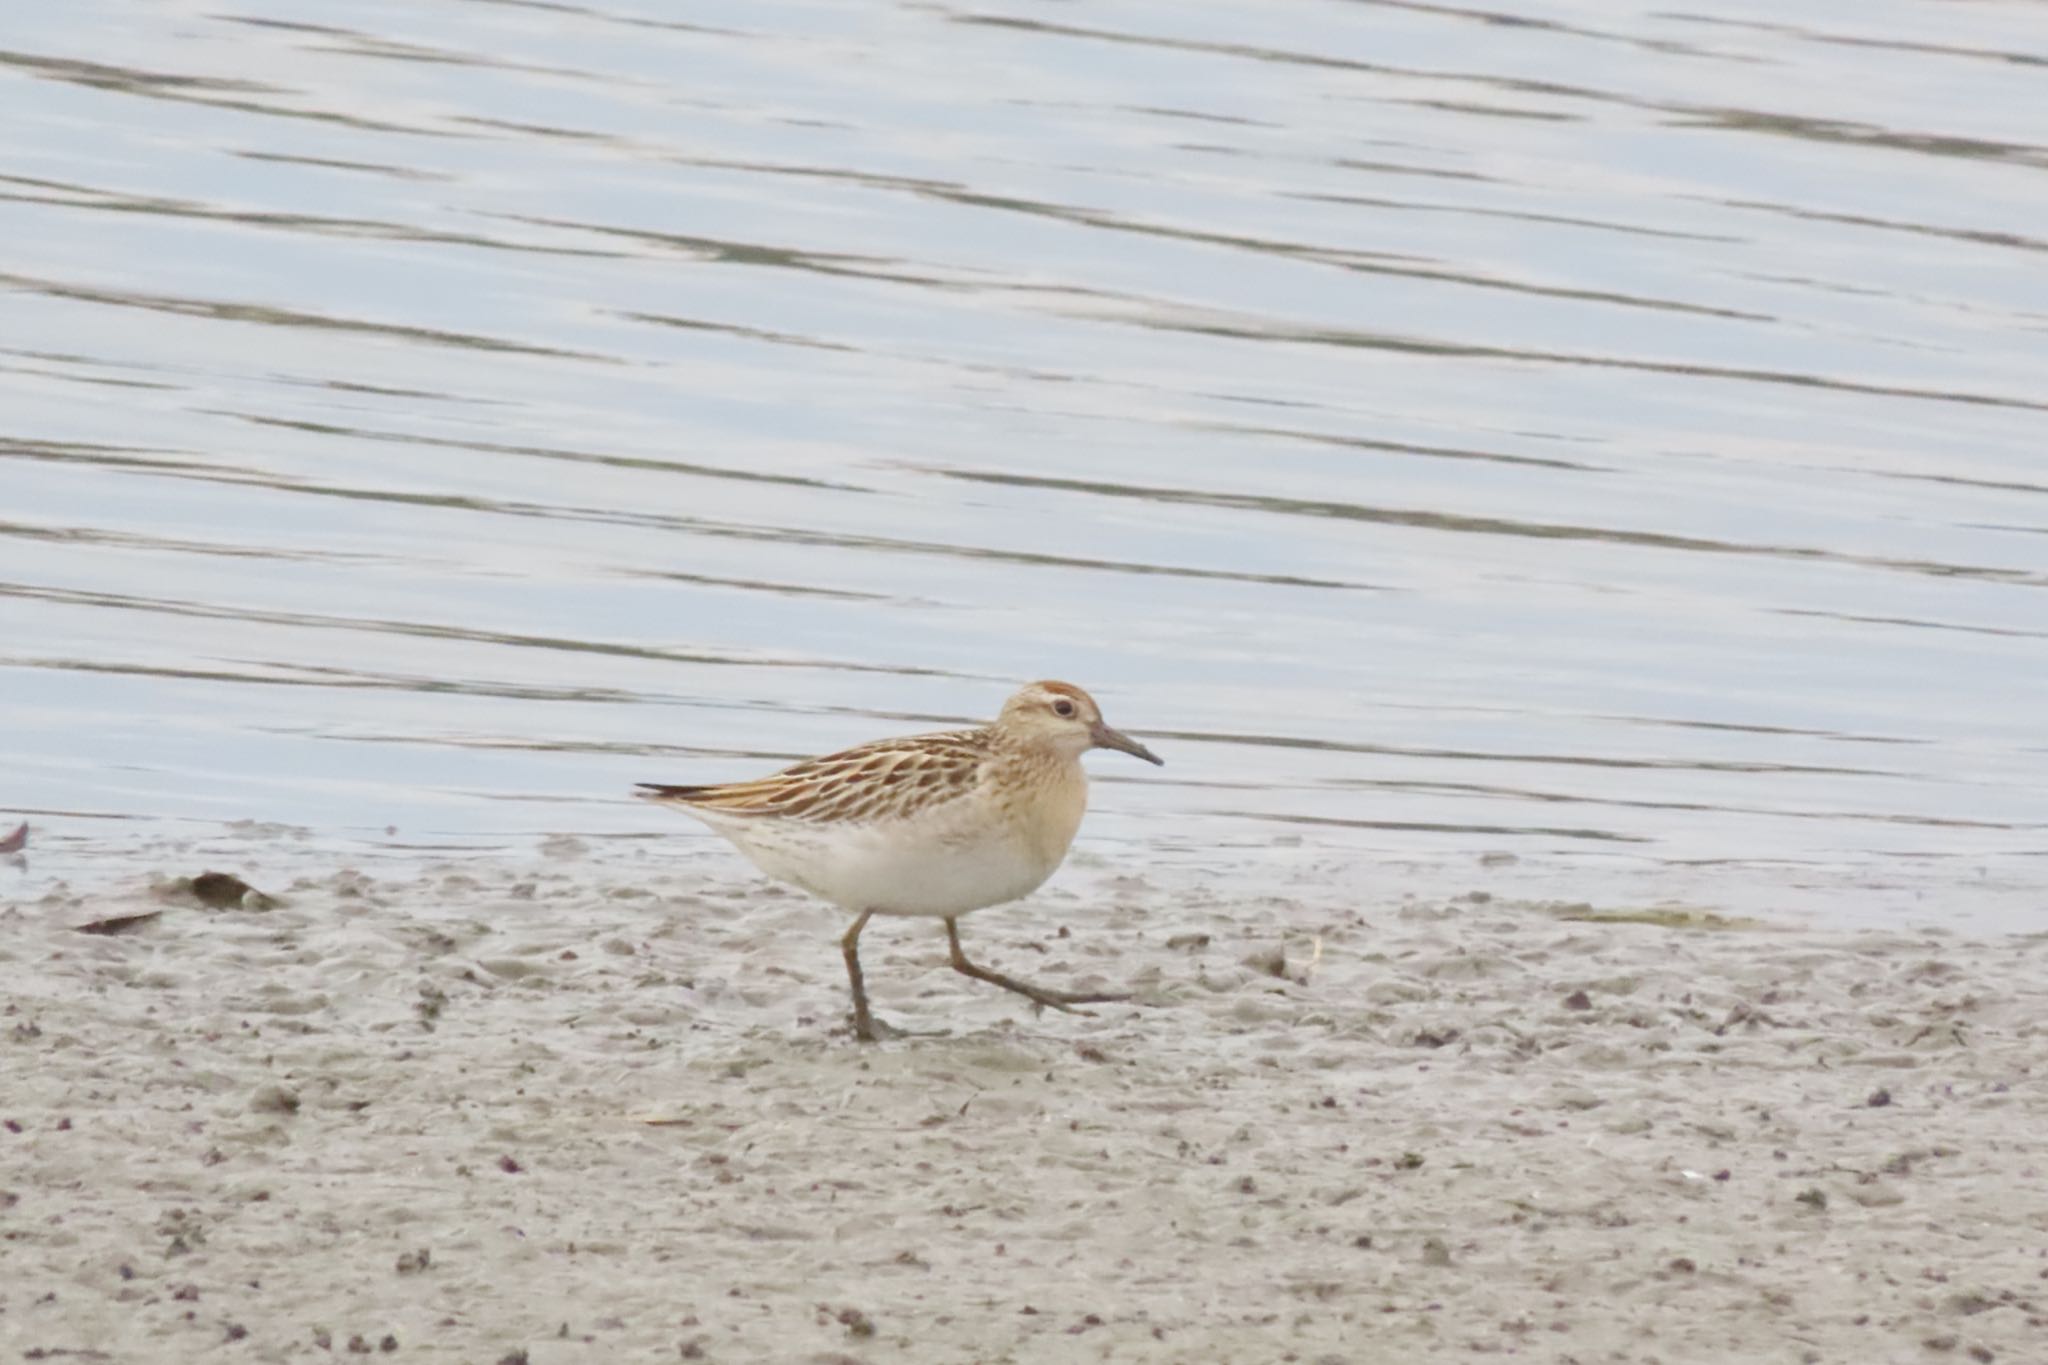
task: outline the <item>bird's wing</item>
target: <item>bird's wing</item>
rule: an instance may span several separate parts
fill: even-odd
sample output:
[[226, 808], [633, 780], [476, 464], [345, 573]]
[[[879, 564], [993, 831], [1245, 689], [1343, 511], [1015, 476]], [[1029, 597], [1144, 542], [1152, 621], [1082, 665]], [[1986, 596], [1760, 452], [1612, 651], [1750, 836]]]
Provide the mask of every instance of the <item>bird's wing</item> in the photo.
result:
[[885, 818], [967, 794], [976, 786], [991, 749], [985, 731], [965, 731], [885, 740], [802, 762], [762, 779], [724, 784], [688, 786], [639, 784], [643, 798], [721, 814], [770, 816], [820, 822]]

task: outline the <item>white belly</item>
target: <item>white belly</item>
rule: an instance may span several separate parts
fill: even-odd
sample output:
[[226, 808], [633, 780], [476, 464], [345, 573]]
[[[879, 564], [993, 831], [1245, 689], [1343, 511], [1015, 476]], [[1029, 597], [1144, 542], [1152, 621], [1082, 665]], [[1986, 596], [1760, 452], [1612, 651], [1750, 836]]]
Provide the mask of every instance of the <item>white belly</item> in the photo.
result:
[[1043, 883], [1064, 859], [1065, 841], [1055, 850], [1010, 824], [930, 819], [863, 825], [828, 824], [693, 811], [727, 838], [768, 876], [800, 887], [851, 912], [949, 917], [1022, 898]]

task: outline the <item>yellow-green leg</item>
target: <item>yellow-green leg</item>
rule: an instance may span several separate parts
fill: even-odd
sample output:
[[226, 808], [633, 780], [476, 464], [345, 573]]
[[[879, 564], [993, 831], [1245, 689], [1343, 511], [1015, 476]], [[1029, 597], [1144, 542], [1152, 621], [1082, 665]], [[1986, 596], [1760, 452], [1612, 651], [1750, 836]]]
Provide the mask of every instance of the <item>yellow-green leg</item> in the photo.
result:
[[1059, 992], [1038, 987], [973, 963], [965, 957], [958, 934], [956, 919], [948, 917], [944, 921], [949, 940], [951, 965], [959, 972], [1024, 996], [1038, 1004], [1077, 1014], [1090, 1015], [1090, 1011], [1075, 1009], [1078, 1004], [1124, 1001], [1130, 998], [1127, 994]]

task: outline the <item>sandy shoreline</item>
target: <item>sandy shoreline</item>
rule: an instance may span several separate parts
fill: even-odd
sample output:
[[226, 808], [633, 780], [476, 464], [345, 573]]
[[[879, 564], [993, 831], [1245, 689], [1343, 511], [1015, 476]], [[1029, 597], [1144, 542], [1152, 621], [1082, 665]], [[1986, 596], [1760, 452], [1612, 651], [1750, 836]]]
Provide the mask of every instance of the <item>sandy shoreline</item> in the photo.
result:
[[[1564, 922], [1542, 906], [1496, 900], [1393, 903], [1302, 883], [1270, 896], [1072, 867], [1041, 898], [966, 921], [970, 949], [1019, 975], [1138, 990], [1092, 1019], [1049, 1015], [943, 969], [943, 937], [921, 925], [878, 924], [863, 944], [877, 1010], [900, 1025], [951, 1032], [867, 1049], [846, 1040], [837, 914], [749, 879], [734, 860], [572, 856], [530, 866], [474, 860], [403, 877], [338, 871], [278, 884], [223, 859], [287, 903], [265, 912], [156, 901], [142, 876], [89, 889], [0, 882], [0, 1123], [0, 1360], [274, 1361], [350, 1356], [457, 1361], [1453, 1361], [2028, 1361], [2048, 1342], [2048, 935], [1978, 939], [1927, 933], [1673, 928]], [[87, 921], [161, 907], [162, 917], [112, 937], [77, 932]]]

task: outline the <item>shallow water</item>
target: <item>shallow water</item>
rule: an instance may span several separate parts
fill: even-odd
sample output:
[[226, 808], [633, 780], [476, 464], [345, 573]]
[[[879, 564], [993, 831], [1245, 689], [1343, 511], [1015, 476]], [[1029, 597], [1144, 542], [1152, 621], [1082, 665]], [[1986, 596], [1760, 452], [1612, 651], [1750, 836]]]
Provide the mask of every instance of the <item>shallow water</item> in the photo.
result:
[[540, 833], [702, 837], [623, 796], [632, 781], [722, 778], [888, 732], [986, 717], [1018, 678], [1071, 677], [1169, 759], [1158, 774], [1106, 754], [1090, 839], [1112, 860], [1327, 867], [1372, 899], [1458, 887], [1854, 918], [2039, 925], [2048, 819], [2048, 468], [2048, 149], [2039, 129], [2048, 41], [2030, 4], [1715, 4], [1678, 10], [1587, 4], [1034, 4], [98, 3], [23, 8], [0, 51], [0, 659], [12, 803], [60, 871], [123, 829], [168, 839], [254, 818], [366, 848], [530, 847]]

